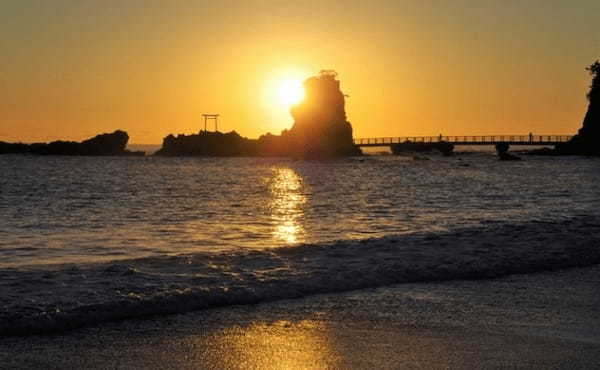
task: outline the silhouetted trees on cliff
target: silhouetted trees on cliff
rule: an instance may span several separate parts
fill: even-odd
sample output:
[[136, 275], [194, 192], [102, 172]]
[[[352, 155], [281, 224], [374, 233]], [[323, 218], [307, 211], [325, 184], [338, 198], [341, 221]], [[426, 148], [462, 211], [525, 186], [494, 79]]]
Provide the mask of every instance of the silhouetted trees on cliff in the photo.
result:
[[592, 77], [591, 85], [587, 97], [589, 102], [588, 109], [584, 118], [582, 127], [570, 142], [556, 146], [556, 153], [561, 154], [590, 155], [600, 155], [600, 61], [597, 60], [591, 65], [587, 69]]

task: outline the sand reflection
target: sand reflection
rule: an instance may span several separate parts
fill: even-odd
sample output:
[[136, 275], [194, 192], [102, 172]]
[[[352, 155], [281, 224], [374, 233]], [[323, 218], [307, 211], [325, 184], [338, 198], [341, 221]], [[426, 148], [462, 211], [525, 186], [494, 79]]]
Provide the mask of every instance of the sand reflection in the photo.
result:
[[219, 334], [207, 339], [207, 343], [197, 343], [204, 351], [207, 347], [214, 347], [218, 349], [217, 354], [207, 350], [208, 355], [212, 354], [216, 355], [214, 359], [210, 358], [208, 362], [219, 363], [223, 368], [236, 369], [300, 369], [335, 368], [339, 361], [339, 357], [332, 347], [327, 329], [317, 322], [309, 320], [303, 320], [298, 322], [278, 321], [270, 324], [262, 323], [257, 323], [247, 327], [236, 327], [228, 329]]
[[274, 222], [273, 235], [275, 239], [291, 244], [303, 241], [304, 229], [301, 222], [303, 215], [303, 209], [302, 205], [306, 202], [306, 197], [302, 191], [302, 179], [293, 169], [287, 168], [276, 168], [273, 180], [271, 181], [270, 188], [272, 195], [270, 207], [271, 209], [271, 216]]

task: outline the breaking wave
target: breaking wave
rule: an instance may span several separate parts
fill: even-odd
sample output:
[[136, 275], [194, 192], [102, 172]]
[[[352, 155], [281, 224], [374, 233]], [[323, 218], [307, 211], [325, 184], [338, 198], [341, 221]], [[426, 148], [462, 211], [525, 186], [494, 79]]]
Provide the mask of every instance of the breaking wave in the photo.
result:
[[480, 227], [465, 228], [451, 231], [394, 236], [358, 241], [342, 241], [319, 245], [306, 245], [270, 249], [141, 258], [108, 263], [0, 269], [1, 306], [0, 321], [0, 335], [26, 335], [66, 330], [88, 325], [131, 318], [179, 313], [209, 308], [262, 302], [410, 282], [426, 282], [456, 279], [478, 279], [596, 264], [600, 262], [600, 217], [582, 216], [559, 221], [515, 223], [492, 222]]

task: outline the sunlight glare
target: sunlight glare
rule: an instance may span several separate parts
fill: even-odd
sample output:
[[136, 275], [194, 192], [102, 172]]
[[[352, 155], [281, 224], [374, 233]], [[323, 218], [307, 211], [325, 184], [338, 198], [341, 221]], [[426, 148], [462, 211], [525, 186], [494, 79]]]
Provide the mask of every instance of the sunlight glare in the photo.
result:
[[277, 99], [280, 105], [291, 106], [296, 104], [300, 102], [304, 97], [304, 91], [303, 86], [301, 81], [297, 79], [287, 79], [279, 81], [277, 88]]
[[292, 117], [289, 110], [295, 105], [303, 101], [304, 97], [304, 89], [303, 82], [313, 74], [309, 69], [298, 67], [282, 67], [282, 68], [266, 70], [263, 79], [261, 103], [266, 113], [265, 120], [265, 130], [268, 132], [273, 131], [277, 133], [284, 129], [289, 129], [293, 123]]

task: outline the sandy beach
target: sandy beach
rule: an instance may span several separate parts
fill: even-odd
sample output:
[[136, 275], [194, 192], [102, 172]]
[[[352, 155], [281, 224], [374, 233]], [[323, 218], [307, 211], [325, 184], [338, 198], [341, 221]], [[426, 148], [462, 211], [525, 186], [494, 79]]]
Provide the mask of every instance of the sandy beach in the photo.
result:
[[0, 367], [5, 369], [46, 368], [74, 369], [139, 368], [225, 369], [398, 368], [594, 368], [600, 366], [600, 315], [597, 309], [600, 303], [600, 266], [553, 272], [510, 276], [502, 279], [408, 284], [336, 294], [318, 295], [301, 299], [200, 311], [192, 313], [113, 323], [52, 335], [0, 338]]

